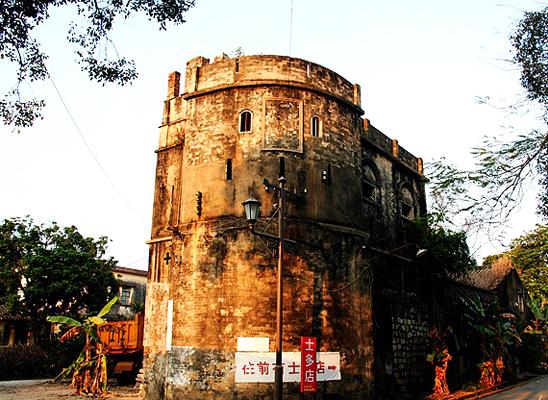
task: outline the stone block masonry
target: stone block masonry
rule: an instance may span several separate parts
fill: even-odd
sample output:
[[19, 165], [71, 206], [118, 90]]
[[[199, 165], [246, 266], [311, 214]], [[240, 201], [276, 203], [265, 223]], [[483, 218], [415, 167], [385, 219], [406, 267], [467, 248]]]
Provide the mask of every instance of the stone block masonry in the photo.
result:
[[[263, 180], [277, 181], [280, 158], [284, 159], [288, 190], [292, 193], [287, 216], [287, 236], [299, 242], [285, 250], [283, 351], [298, 351], [301, 336], [317, 336], [319, 350], [341, 352], [341, 382], [320, 383], [320, 397], [361, 398], [372, 395], [374, 354], [370, 255], [368, 245], [395, 246], [401, 238], [401, 227], [410, 218], [424, 212], [424, 195], [418, 159], [395, 143], [384, 144], [386, 137], [362, 118], [361, 89], [329, 69], [304, 60], [280, 56], [254, 56], [232, 58], [222, 57], [211, 63], [201, 56], [187, 62], [184, 85], [178, 72], [170, 74], [160, 133], [156, 176], [145, 327], [145, 381], [142, 392], [146, 399], [259, 399], [272, 397], [272, 384], [235, 384], [234, 361], [238, 337], [268, 337], [273, 351], [276, 313], [276, 259], [271, 252], [276, 246], [262, 242], [248, 231], [241, 204], [251, 193], [263, 203], [260, 225], [266, 222], [277, 199], [264, 190]], [[298, 385], [285, 384], [287, 398], [297, 395]]]

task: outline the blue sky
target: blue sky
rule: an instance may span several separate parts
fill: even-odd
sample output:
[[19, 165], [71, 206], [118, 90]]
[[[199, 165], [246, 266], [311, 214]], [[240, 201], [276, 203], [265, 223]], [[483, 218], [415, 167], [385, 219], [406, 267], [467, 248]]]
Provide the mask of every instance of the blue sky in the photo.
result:
[[[509, 33], [524, 11], [543, 8], [547, 3], [531, 0], [469, 0], [327, 1], [319, 0], [243, 1], [197, 0], [197, 5], [187, 15], [187, 24], [161, 32], [141, 15], [119, 23], [113, 36], [118, 52], [135, 59], [140, 75], [133, 85], [126, 87], [104, 86], [90, 82], [74, 61], [73, 47], [65, 40], [69, 22], [76, 17], [69, 6], [51, 10], [51, 19], [37, 30], [37, 37], [49, 55], [48, 66], [53, 80], [24, 86], [24, 91], [47, 100], [45, 119], [17, 135], [0, 126], [0, 218], [30, 215], [38, 222], [55, 221], [63, 225], [75, 224], [85, 235], [106, 235], [111, 239], [110, 252], [124, 266], [146, 269], [148, 251], [145, 242], [150, 236], [156, 149], [168, 74], [173, 70], [183, 71], [186, 61], [199, 55], [211, 58], [223, 52], [230, 54], [241, 46], [245, 54], [282, 54], [310, 60], [332, 69], [362, 87], [362, 106], [372, 123], [411, 152], [427, 161], [442, 155], [462, 166], [470, 166], [469, 148], [478, 143], [483, 135], [499, 136], [508, 124], [525, 129], [533, 123], [529, 116], [519, 115], [510, 119], [504, 112], [477, 102], [477, 96], [489, 96], [495, 105], [509, 104], [520, 97], [519, 73], [508, 60], [510, 56]], [[533, 198], [527, 200], [509, 225], [508, 238], [514, 237], [535, 226]], [[503, 247], [483, 237], [471, 242], [479, 261], [485, 255], [501, 251]], [[0, 90], [7, 91], [14, 83], [13, 69], [3, 61], [0, 65]], [[101, 166], [95, 161], [84, 140]], [[53, 82], [62, 96], [57, 95]]]

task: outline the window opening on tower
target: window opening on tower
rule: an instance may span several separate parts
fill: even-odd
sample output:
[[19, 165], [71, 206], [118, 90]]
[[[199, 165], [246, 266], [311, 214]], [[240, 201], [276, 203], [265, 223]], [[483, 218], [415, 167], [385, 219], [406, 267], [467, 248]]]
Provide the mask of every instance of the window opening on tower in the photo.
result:
[[252, 130], [252, 115], [251, 111], [247, 110], [245, 110], [240, 113], [239, 128], [239, 132], [251, 132]]

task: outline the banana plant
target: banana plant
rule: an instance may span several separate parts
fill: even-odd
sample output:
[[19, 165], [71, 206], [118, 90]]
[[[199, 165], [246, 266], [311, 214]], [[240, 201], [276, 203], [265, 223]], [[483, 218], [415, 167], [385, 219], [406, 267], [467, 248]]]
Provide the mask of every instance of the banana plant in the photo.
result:
[[79, 335], [83, 334], [85, 338], [85, 344], [84, 348], [75, 361], [68, 367], [63, 370], [56, 378], [56, 380], [70, 376], [72, 373], [72, 385], [75, 390], [77, 395], [83, 394], [102, 397], [107, 393], [107, 361], [105, 349], [97, 333], [97, 327], [102, 325], [107, 322], [103, 317], [108, 314], [111, 308], [118, 299], [114, 296], [102, 309], [97, 315], [87, 317], [81, 322], [66, 316], [48, 316], [47, 321], [67, 326], [70, 328], [60, 338], [61, 341], [69, 340]]
[[499, 311], [495, 304], [484, 305], [477, 295], [475, 298], [467, 299], [461, 297], [461, 301], [465, 306], [464, 315], [467, 323], [472, 328], [480, 342], [484, 357], [483, 361], [479, 366], [481, 373], [480, 384], [487, 386], [493, 386], [502, 382], [502, 375], [505, 367], [504, 360], [510, 357], [509, 348], [522, 342], [514, 320], [508, 315]]
[[531, 333], [548, 337], [548, 302], [546, 298], [542, 302], [531, 298], [528, 303], [531, 311], [534, 317], [531, 322], [529, 327]]

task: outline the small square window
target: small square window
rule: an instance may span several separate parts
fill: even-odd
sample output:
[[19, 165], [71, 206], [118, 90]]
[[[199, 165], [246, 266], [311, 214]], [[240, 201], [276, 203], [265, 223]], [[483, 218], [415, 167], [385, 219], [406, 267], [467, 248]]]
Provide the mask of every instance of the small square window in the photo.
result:
[[120, 291], [120, 303], [123, 305], [130, 305], [131, 303], [132, 288], [127, 287], [123, 287]]

